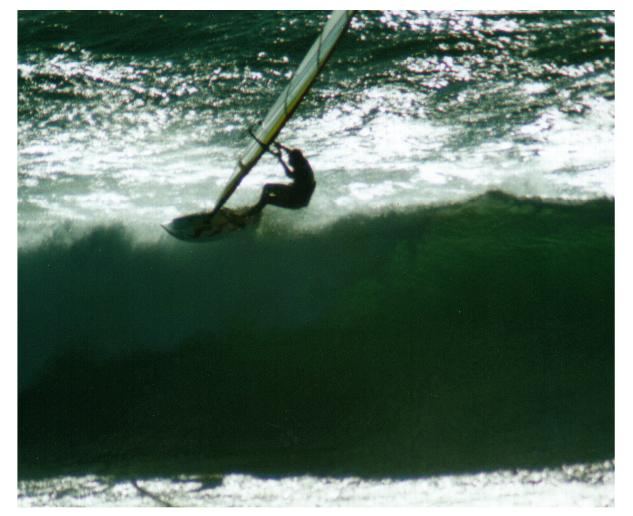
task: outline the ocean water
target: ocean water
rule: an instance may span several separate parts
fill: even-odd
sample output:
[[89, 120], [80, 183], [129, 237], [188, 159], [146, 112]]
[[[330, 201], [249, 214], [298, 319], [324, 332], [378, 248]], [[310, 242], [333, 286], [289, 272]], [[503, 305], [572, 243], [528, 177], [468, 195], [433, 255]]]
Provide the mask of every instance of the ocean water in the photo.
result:
[[[87, 12], [18, 12], [18, 444], [20, 505], [614, 505], [614, 13], [610, 11], [360, 11], [319, 79], [278, 139], [304, 150], [316, 173], [317, 188], [309, 208], [295, 212], [267, 206], [259, 226], [214, 243], [195, 245], [175, 241], [159, 225], [177, 215], [212, 207], [248, 138], [246, 128], [262, 118], [324, 23], [327, 12]], [[279, 165], [267, 155], [241, 184], [228, 206], [252, 204], [266, 182], [284, 180]]]

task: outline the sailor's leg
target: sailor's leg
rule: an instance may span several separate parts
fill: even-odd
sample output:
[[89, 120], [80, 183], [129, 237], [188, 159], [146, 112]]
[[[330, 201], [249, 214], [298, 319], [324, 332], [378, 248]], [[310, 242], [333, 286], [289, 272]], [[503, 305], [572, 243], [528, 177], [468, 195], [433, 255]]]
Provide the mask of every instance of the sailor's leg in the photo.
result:
[[280, 187], [284, 187], [286, 185], [278, 184], [265, 184], [263, 188], [259, 199], [257, 203], [250, 208], [246, 214], [251, 215], [258, 213], [268, 204], [274, 204], [278, 192]]
[[262, 193], [262, 197], [265, 203], [276, 206], [286, 208], [296, 208], [295, 190], [291, 185], [285, 184], [266, 184]]

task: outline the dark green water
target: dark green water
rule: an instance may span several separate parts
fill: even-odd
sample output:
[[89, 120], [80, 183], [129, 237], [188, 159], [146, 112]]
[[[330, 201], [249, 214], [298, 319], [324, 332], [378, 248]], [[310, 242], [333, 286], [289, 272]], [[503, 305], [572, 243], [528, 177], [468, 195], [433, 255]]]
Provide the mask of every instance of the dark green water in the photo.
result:
[[462, 205], [348, 219], [319, 234], [291, 240], [283, 237], [243, 238], [219, 247], [155, 244], [137, 245], [119, 228], [104, 228], [71, 244], [55, 244], [19, 254], [19, 314], [21, 377], [39, 360], [37, 354], [54, 345], [37, 381], [20, 392], [20, 456], [23, 475], [42, 470], [102, 470], [232, 468], [279, 473], [301, 471], [330, 473], [407, 474], [608, 458], [613, 456], [613, 202], [607, 200], [567, 205], [518, 200], [501, 194], [491, 194]]

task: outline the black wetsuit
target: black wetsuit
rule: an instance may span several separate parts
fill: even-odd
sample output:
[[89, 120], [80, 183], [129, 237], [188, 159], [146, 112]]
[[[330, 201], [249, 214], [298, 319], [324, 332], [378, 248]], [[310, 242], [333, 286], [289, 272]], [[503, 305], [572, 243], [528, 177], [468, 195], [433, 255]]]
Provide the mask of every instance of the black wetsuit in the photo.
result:
[[271, 183], [264, 185], [262, 193], [259, 202], [252, 208], [251, 212], [260, 211], [266, 204], [292, 209], [299, 209], [307, 206], [316, 187], [316, 183], [312, 169], [309, 163], [299, 150], [293, 149], [290, 153], [290, 161], [292, 168], [288, 167], [279, 156], [279, 159], [287, 176], [294, 181], [289, 184]]

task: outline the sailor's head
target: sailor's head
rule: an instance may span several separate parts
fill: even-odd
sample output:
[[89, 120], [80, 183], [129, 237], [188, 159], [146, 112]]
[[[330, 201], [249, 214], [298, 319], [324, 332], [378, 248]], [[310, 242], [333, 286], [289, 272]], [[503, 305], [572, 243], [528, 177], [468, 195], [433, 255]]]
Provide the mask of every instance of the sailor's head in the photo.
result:
[[303, 160], [303, 156], [302, 152], [298, 149], [293, 149], [289, 151], [288, 156], [288, 160], [290, 164], [294, 166], [296, 164]]

